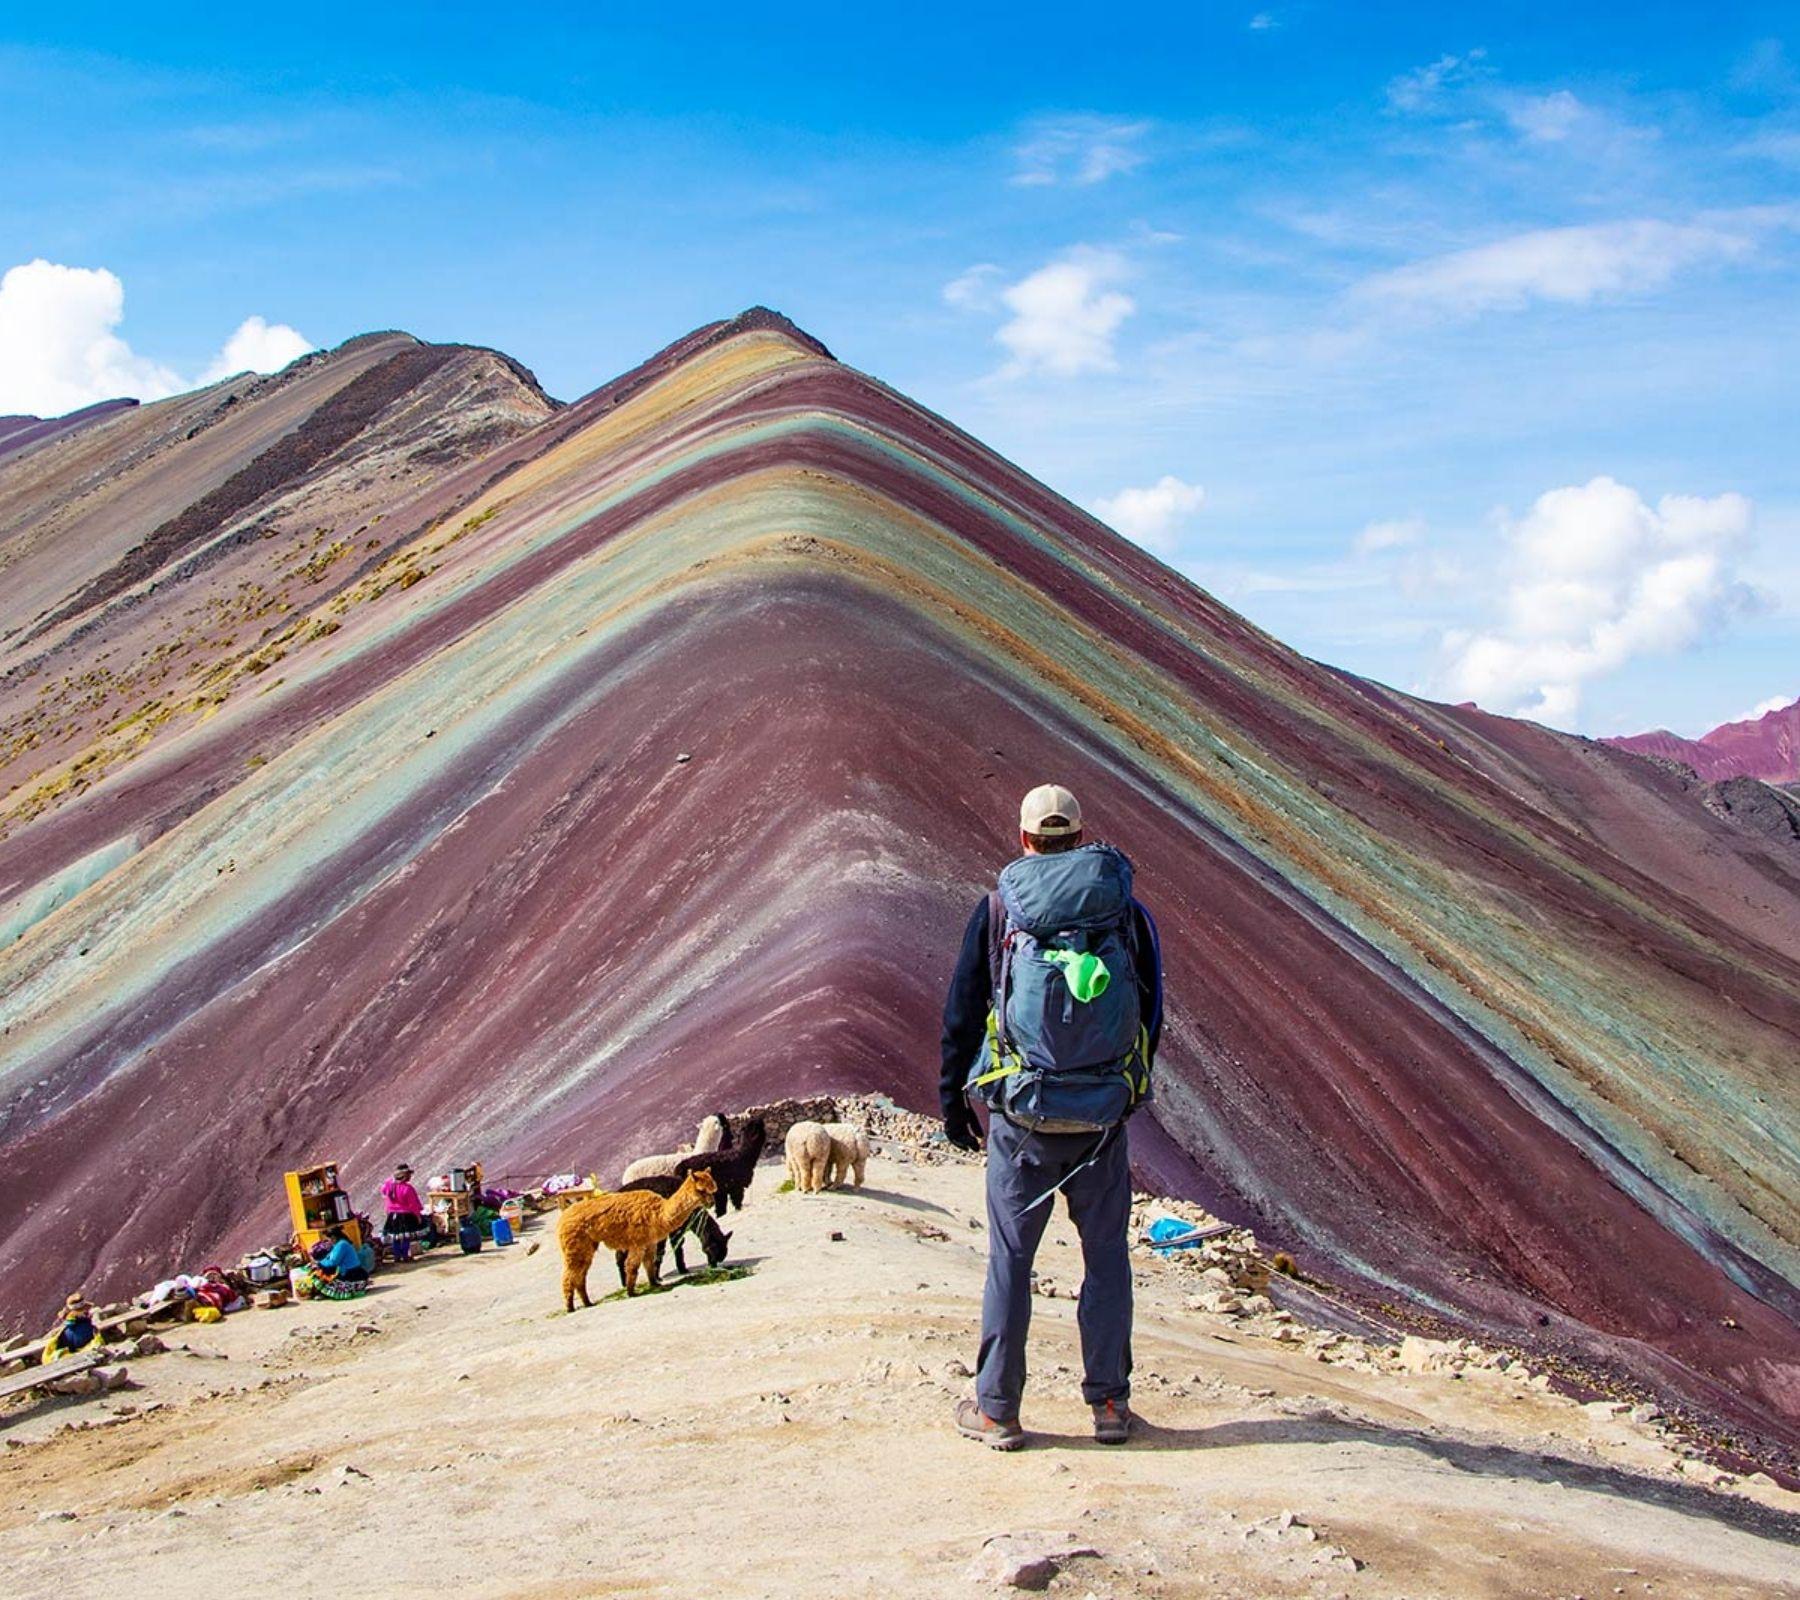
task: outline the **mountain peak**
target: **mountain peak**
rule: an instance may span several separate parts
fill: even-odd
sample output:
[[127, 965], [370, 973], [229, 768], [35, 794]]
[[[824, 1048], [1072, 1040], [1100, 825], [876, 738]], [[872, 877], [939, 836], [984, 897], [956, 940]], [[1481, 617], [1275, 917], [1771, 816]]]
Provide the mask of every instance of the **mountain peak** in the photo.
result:
[[[842, 363], [782, 315], [757, 307], [693, 331], [590, 395], [558, 409], [501, 357], [459, 346], [355, 342], [279, 376], [159, 403], [0, 463], [0, 1095], [0, 1309], [34, 1317], [81, 1279], [103, 1294], [268, 1238], [288, 1165], [486, 1162], [499, 1175], [594, 1169], [687, 1133], [705, 1111], [832, 1087], [932, 1106], [942, 992], [972, 906], [1015, 846], [1018, 796], [1053, 773], [1132, 860], [1163, 935], [1170, 1008], [1156, 1104], [1130, 1130], [1139, 1179], [1252, 1216], [1332, 1280], [1419, 1302], [1672, 1391], [1776, 1452], [1800, 1449], [1788, 1371], [1800, 1366], [1800, 1099], [1785, 1073], [1800, 1046], [1800, 898], [1771, 838], [1696, 804], [1652, 770], [1536, 727], [1417, 701], [1303, 659], [941, 418]], [[118, 1206], [120, 1172], [158, 1174], [142, 1203]]]

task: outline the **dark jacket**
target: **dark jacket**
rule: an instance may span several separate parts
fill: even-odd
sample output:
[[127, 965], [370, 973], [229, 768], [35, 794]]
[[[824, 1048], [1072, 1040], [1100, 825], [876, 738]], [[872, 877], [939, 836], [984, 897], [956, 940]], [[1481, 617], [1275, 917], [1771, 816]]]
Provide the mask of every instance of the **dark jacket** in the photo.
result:
[[[964, 1086], [984, 1041], [987, 1015], [992, 1003], [992, 979], [989, 966], [989, 897], [983, 896], [969, 919], [944, 1007], [941, 1046], [940, 1102], [946, 1112], [963, 1100]], [[1140, 1010], [1153, 1058], [1160, 1040], [1163, 1019], [1160, 945], [1154, 921], [1146, 909], [1134, 900], [1133, 940], [1138, 956], [1136, 978], [1139, 990]]]

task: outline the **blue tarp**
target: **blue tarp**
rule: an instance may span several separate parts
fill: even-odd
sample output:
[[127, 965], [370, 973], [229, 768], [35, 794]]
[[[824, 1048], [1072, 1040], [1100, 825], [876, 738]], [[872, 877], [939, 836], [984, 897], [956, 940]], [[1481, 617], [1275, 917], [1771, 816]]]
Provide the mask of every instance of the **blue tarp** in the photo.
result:
[[1153, 1222], [1146, 1231], [1145, 1240], [1161, 1254], [1167, 1255], [1174, 1250], [1192, 1248], [1207, 1240], [1231, 1231], [1228, 1225], [1220, 1224], [1197, 1226], [1173, 1217], [1162, 1217]]

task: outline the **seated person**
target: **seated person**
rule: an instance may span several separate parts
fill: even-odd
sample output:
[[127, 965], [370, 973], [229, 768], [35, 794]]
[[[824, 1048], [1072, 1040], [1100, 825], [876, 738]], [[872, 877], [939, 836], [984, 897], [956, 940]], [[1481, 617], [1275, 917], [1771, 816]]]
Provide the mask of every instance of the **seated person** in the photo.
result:
[[41, 1359], [44, 1365], [68, 1356], [77, 1355], [103, 1346], [104, 1340], [95, 1322], [91, 1303], [78, 1292], [69, 1295], [58, 1321], [46, 1340]]
[[345, 1299], [358, 1297], [367, 1292], [369, 1276], [361, 1251], [340, 1228], [328, 1229], [320, 1244], [314, 1247], [314, 1258], [307, 1271], [313, 1292], [327, 1299]]
[[316, 1263], [315, 1268], [326, 1281], [349, 1282], [367, 1281], [369, 1275], [364, 1265], [360, 1249], [352, 1243], [341, 1228], [331, 1228], [325, 1235], [330, 1244], [325, 1254]]

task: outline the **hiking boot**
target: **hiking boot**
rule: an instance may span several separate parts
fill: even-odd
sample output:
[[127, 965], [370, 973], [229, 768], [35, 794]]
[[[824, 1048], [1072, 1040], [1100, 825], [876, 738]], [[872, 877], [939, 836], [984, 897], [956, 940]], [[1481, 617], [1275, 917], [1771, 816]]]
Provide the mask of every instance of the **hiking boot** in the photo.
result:
[[1101, 1444], [1113, 1445], [1126, 1443], [1135, 1420], [1127, 1401], [1108, 1400], [1092, 1407], [1095, 1441]]
[[955, 1424], [960, 1434], [983, 1443], [996, 1450], [1008, 1451], [1016, 1449], [1025, 1443], [1025, 1434], [1017, 1421], [1000, 1422], [986, 1416], [974, 1399], [966, 1399], [958, 1403], [955, 1413]]

